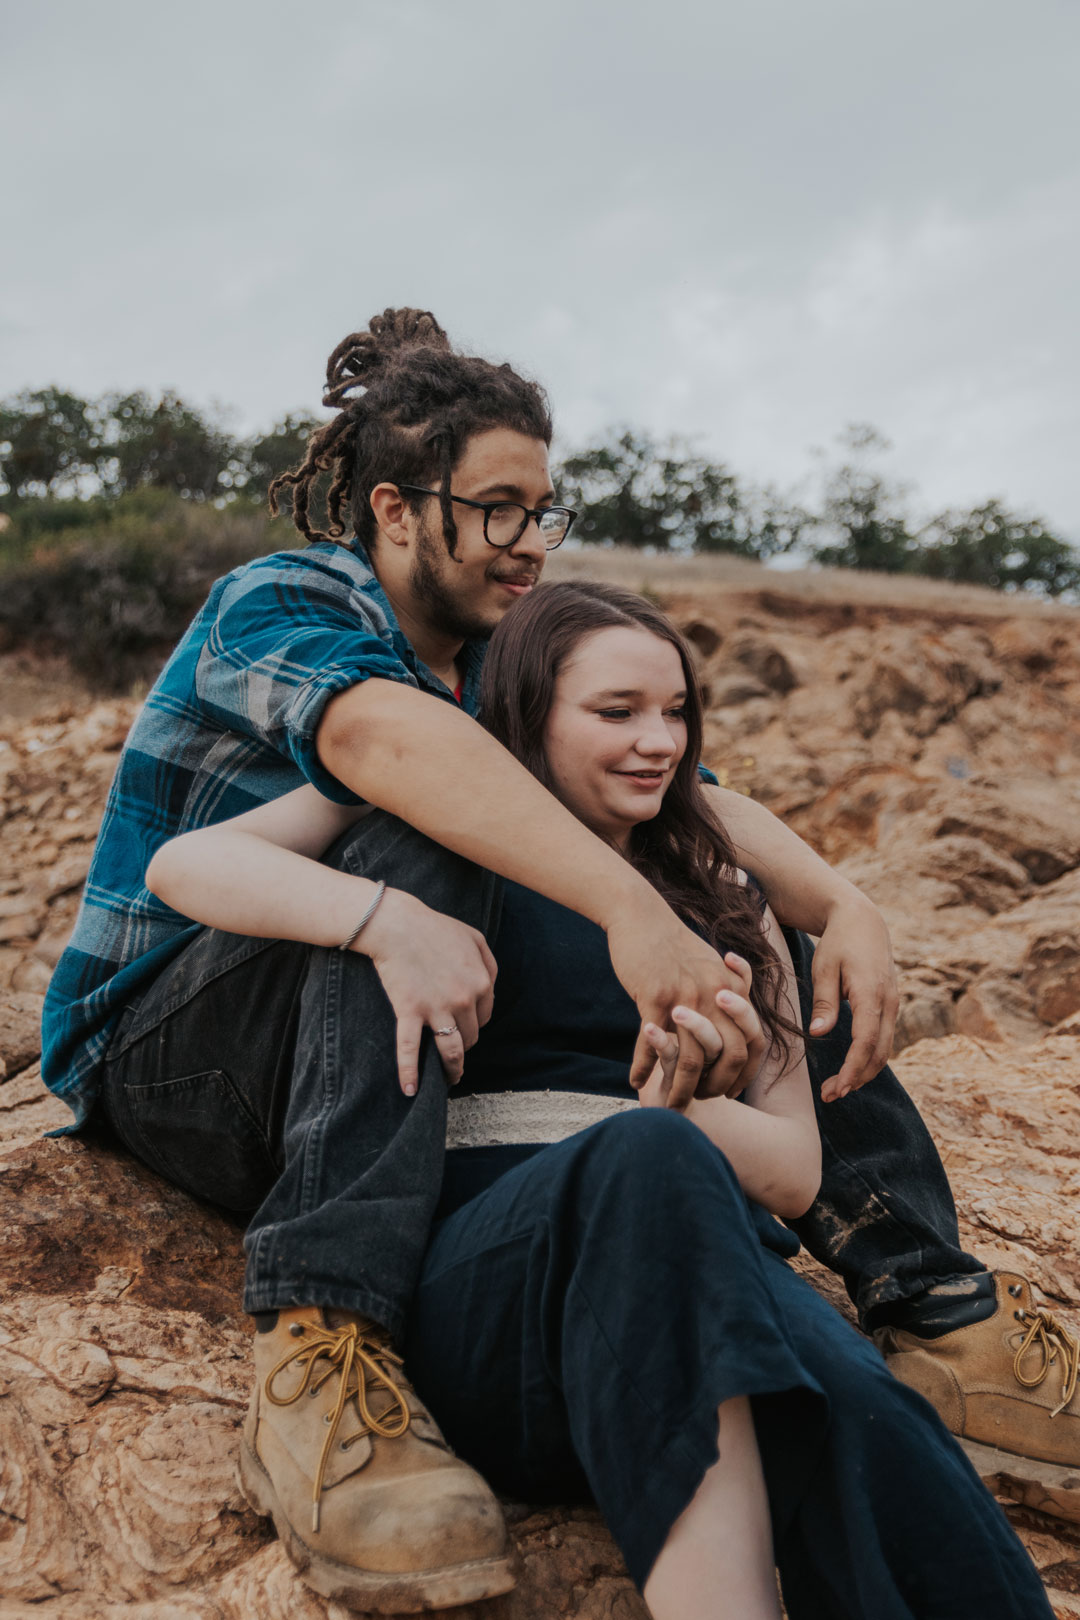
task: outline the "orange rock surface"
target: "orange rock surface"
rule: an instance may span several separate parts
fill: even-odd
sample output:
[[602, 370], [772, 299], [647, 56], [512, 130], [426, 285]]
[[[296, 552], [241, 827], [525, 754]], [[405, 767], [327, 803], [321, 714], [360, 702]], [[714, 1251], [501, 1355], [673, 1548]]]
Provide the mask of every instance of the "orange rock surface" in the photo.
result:
[[[877, 901], [893, 932], [903, 1000], [895, 1067], [933, 1129], [956, 1192], [965, 1243], [983, 1260], [1025, 1272], [1057, 1313], [1076, 1327], [1080, 1302], [1080, 611], [1022, 609], [971, 593], [889, 602], [886, 586], [843, 593], [746, 572], [731, 589], [665, 578], [664, 597], [693, 639], [708, 697], [707, 757], [724, 781], [764, 801]], [[316, 1620], [330, 1611], [303, 1586], [234, 1486], [232, 1452], [249, 1382], [248, 1337], [238, 1306], [241, 1260], [237, 1225], [188, 1199], [100, 1142], [41, 1140], [68, 1112], [43, 1091], [36, 1065], [41, 998], [74, 916], [107, 786], [135, 704], [73, 696], [30, 718], [0, 720], [0, 1204], [0, 1410], [0, 1615], [74, 1620]], [[517, 1592], [482, 1609], [491, 1620], [637, 1620], [644, 1612], [596, 1515], [515, 1510], [523, 1575]], [[1080, 1615], [1080, 1527], [1014, 1504], [1007, 1509], [1041, 1569], [1059, 1618]], [[837, 1286], [809, 1265], [832, 1298]]]

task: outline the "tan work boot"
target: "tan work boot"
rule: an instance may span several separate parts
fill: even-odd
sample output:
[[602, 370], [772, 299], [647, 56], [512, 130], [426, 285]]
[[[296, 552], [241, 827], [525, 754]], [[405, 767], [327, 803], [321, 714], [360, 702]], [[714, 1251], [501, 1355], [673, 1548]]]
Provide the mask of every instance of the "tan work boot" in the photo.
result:
[[992, 1316], [930, 1340], [899, 1328], [885, 1327], [873, 1335], [893, 1375], [929, 1400], [953, 1434], [1002, 1451], [1066, 1467], [1080, 1467], [1080, 1393], [1078, 1387], [1080, 1344], [1049, 1312], [1034, 1305], [1029, 1284], [1019, 1275], [1002, 1272], [994, 1274], [997, 1308]]
[[357, 1609], [394, 1613], [440, 1608], [472, 1602], [508, 1591], [514, 1586], [509, 1540], [500, 1505], [482, 1478], [454, 1455], [403, 1374], [401, 1359], [390, 1349], [381, 1330], [357, 1317], [333, 1328], [317, 1306], [280, 1311], [275, 1328], [255, 1336], [256, 1382], [241, 1440], [240, 1475], [243, 1492], [257, 1512], [271, 1516], [279, 1536], [306, 1583], [325, 1596]]

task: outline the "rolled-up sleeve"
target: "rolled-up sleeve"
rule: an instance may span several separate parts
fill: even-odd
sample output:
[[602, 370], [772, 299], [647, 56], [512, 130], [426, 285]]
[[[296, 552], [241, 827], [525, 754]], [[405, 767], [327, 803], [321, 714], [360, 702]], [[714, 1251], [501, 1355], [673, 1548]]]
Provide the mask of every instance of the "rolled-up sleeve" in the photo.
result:
[[324, 710], [333, 696], [372, 677], [418, 686], [417, 679], [394, 648], [382, 611], [335, 569], [292, 571], [279, 558], [267, 559], [267, 569], [251, 568], [226, 585], [196, 669], [196, 690], [206, 715], [227, 730], [252, 736], [292, 760], [308, 781], [335, 803], [360, 803], [359, 797], [328, 772], [318, 758], [316, 738]]

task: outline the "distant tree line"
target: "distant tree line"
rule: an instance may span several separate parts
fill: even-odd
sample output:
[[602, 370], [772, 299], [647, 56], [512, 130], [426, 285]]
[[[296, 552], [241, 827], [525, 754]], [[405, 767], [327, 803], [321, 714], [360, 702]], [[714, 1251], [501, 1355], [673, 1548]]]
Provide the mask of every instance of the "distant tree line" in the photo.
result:
[[[818, 491], [809, 501], [752, 485], [680, 439], [661, 442], [633, 429], [611, 429], [597, 445], [566, 455], [556, 470], [560, 497], [580, 513], [573, 535], [585, 544], [615, 544], [667, 552], [725, 552], [765, 562], [786, 552], [824, 565], [920, 575], [1055, 596], [1080, 592], [1080, 554], [1040, 518], [1011, 511], [996, 498], [970, 509], [944, 511], [916, 523], [908, 512], [908, 492], [882, 475], [879, 459], [890, 446], [871, 426], [854, 426], [841, 436], [839, 460], [824, 465]], [[264, 434], [238, 438], [217, 414], [191, 405], [173, 393], [111, 393], [89, 400], [55, 387], [18, 393], [0, 401], [0, 509], [8, 520], [0, 551], [10, 557], [48, 536], [92, 529], [100, 542], [124, 515], [129, 529], [154, 491], [196, 507], [251, 510], [265, 499], [270, 480], [300, 460], [315, 419], [289, 414]]]
[[840, 436], [840, 461], [825, 467], [816, 498], [811, 503], [742, 482], [726, 465], [703, 458], [677, 439], [664, 445], [631, 430], [612, 431], [601, 446], [568, 456], [559, 469], [560, 498], [580, 512], [573, 534], [586, 542], [628, 545], [664, 551], [727, 552], [763, 561], [788, 552], [826, 566], [920, 575], [1007, 590], [1021, 589], [1053, 597], [1080, 592], [1080, 553], [1037, 516], [1016, 513], [993, 497], [968, 510], [947, 510], [916, 523], [909, 514], [906, 489], [884, 478], [877, 459], [892, 447], [869, 425], [855, 425]]
[[315, 419], [289, 415], [263, 435], [237, 439], [214, 413], [190, 405], [170, 391], [154, 397], [142, 391], [126, 394], [112, 393], [88, 400], [55, 387], [20, 393], [0, 401], [0, 472], [4, 486], [0, 506], [10, 513], [30, 501], [99, 498], [114, 499], [144, 488], [166, 489], [189, 501], [225, 503], [241, 494], [257, 499], [264, 498], [270, 481], [301, 458]]

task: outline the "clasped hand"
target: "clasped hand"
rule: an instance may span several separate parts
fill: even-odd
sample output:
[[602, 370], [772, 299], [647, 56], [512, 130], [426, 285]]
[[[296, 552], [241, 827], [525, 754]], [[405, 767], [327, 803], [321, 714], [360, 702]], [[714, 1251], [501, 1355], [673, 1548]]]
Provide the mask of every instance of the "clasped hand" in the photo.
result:
[[[705, 1066], [701, 1072], [701, 1082], [705, 1082], [724, 1051], [723, 1036], [711, 1017], [680, 1005], [671, 1011], [678, 1033], [665, 1031], [655, 1024], [647, 1023], [641, 1031], [656, 1055], [654, 1068], [638, 1093], [643, 1106], [673, 1106], [671, 1094], [678, 1071], [681, 1038], [694, 1040], [705, 1055]], [[764, 1049], [765, 1039], [759, 1016], [749, 1000], [752, 978], [750, 964], [734, 953], [726, 953], [723, 962], [741, 984], [741, 994], [725, 989], [718, 992], [715, 999], [720, 1016], [735, 1025], [745, 1043], [748, 1058], [740, 1079], [739, 1090], [754, 1076], [747, 1073], [756, 1053], [759, 1062]], [[707, 1095], [699, 1082], [698, 1095]]]
[[[639, 1091], [653, 1072], [658, 1053], [645, 1032], [649, 1025], [674, 1033], [679, 1045], [665, 1089], [668, 1107], [684, 1109], [693, 1097], [739, 1095], [757, 1071], [765, 1048], [759, 1026], [746, 1031], [717, 998], [723, 991], [744, 997], [749, 970], [744, 962], [738, 971], [674, 915], [655, 893], [649, 892], [628, 905], [607, 928], [609, 950], [615, 973], [636, 1004], [642, 1021], [630, 1071], [630, 1084]], [[706, 1048], [694, 1032], [695, 1024], [674, 1018], [676, 1007], [705, 1017], [713, 1028], [720, 1049]]]

